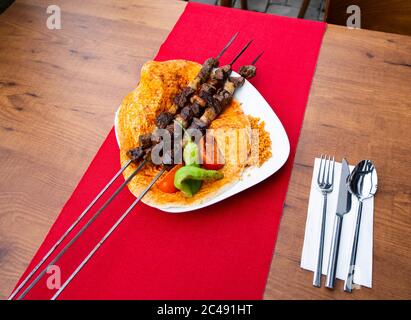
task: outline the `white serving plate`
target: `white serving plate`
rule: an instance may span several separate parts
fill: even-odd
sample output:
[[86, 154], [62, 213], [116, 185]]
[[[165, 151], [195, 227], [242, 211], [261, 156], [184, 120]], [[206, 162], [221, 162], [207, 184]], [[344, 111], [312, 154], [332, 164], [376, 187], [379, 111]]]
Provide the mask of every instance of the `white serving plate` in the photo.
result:
[[[260, 167], [250, 167], [245, 170], [240, 180], [226, 188], [226, 189], [214, 198], [197, 205], [181, 207], [175, 206], [166, 207], [162, 206], [161, 207], [153, 206], [161, 210], [173, 213], [177, 213], [191, 211], [209, 206], [245, 190], [268, 178], [280, 169], [286, 161], [290, 152], [290, 147], [288, 137], [282, 124], [270, 106], [254, 86], [246, 80], [242, 88], [236, 90], [234, 98], [241, 103], [244, 113], [262, 119], [265, 123], [265, 130], [269, 132], [272, 143], [272, 156]], [[118, 143], [117, 128], [117, 111], [115, 117], [115, 131]], [[239, 76], [234, 70], [232, 76]]]

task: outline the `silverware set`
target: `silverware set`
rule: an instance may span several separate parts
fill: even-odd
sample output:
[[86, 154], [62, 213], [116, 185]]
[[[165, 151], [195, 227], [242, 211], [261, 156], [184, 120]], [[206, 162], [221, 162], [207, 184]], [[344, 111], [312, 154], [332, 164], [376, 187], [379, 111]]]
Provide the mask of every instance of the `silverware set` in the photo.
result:
[[[358, 199], [358, 206], [353, 241], [351, 245], [351, 250], [349, 268], [345, 278], [344, 291], [348, 292], [352, 292], [360, 229], [363, 201], [374, 196], [377, 190], [378, 183], [376, 170], [371, 160], [361, 160], [350, 173], [348, 161], [344, 158], [341, 165], [341, 173], [338, 191], [338, 198], [331, 241], [330, 253], [327, 268], [327, 274], [325, 287], [333, 290], [335, 281], [343, 218], [351, 209], [352, 203], [352, 195]], [[323, 259], [326, 220], [327, 216], [327, 197], [329, 193], [333, 192], [334, 182], [335, 157], [322, 155], [320, 159], [320, 164], [317, 177], [317, 185], [319, 190], [323, 196], [323, 208], [321, 218], [321, 222], [317, 261], [316, 267], [314, 273], [313, 286], [317, 287], [321, 287], [321, 279]]]

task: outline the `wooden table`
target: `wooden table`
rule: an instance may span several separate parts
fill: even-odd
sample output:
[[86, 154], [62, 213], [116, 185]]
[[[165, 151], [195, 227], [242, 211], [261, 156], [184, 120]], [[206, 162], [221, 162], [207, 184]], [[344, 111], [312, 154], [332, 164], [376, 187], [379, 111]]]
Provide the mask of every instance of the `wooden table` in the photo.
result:
[[[411, 115], [411, 37], [365, 31], [347, 30], [341, 27], [329, 26], [325, 36], [309, 100], [273, 261], [265, 295], [266, 299], [289, 298], [411, 298], [411, 259], [409, 254], [411, 241], [411, 163], [410, 159], [411, 139], [410, 131]], [[101, 1], [52, 1], [62, 9], [62, 30], [49, 30], [46, 26], [46, 0], [17, 0], [0, 18], [0, 298], [6, 298], [25, 268], [87, 167], [112, 125], [114, 111], [124, 95], [137, 84], [141, 64], [152, 58], [184, 9], [185, 2], [165, 0], [129, 2], [125, 0], [105, 4]], [[341, 293], [341, 282], [335, 291], [311, 288], [312, 273], [299, 269], [313, 159], [323, 152], [334, 154], [339, 158], [347, 155], [352, 164], [364, 157], [374, 159], [379, 175], [379, 192], [375, 202], [374, 288], [357, 290], [351, 295]]]

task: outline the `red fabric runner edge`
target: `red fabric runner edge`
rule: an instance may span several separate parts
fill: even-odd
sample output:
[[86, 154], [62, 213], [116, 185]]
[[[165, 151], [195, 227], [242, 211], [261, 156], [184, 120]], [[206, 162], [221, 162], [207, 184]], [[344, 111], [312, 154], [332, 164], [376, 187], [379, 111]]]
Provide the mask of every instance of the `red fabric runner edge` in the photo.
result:
[[[258, 75], [252, 82], [273, 108], [283, 124], [289, 137], [291, 149], [289, 159], [283, 168], [273, 176], [256, 186], [242, 193], [210, 207], [187, 214], [173, 215], [140, 204], [101, 248], [61, 295], [60, 299], [261, 299], [264, 291], [293, 162], [309, 92], [326, 24], [232, 9], [189, 3], [159, 51], [155, 59], [160, 61], [180, 58], [202, 62], [210, 55], [210, 50], [218, 51], [235, 32], [240, 31], [239, 36], [221, 60], [222, 64], [228, 62], [247, 40], [253, 38], [254, 42], [234, 67], [249, 63], [262, 49], [265, 53], [258, 63]], [[118, 169], [118, 149], [112, 129], [104, 142], [19, 282], [23, 279]], [[63, 282], [134, 199], [128, 191], [124, 191], [90, 227], [87, 231], [58, 262]], [[47, 280], [50, 275], [46, 275], [26, 297], [32, 299], [49, 299], [55, 291], [47, 288]], [[79, 229], [93, 214], [93, 209], [75, 231]], [[197, 37], [191, 41], [186, 41], [194, 33]]]

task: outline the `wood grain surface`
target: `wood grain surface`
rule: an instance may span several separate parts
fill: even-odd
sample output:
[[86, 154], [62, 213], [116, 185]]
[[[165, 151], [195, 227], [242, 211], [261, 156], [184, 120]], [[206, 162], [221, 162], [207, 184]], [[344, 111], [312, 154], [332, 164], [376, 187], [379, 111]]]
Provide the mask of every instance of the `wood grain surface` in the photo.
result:
[[[264, 298], [411, 298], [410, 222], [410, 119], [411, 40], [407, 37], [366, 31], [355, 31], [329, 25], [325, 36], [307, 110], [270, 275]], [[62, 30], [49, 30], [46, 26], [46, 0], [17, 0], [0, 18], [0, 293], [0, 298], [6, 298], [21, 275], [111, 127], [115, 110], [126, 93], [136, 85], [142, 64], [153, 57], [184, 9], [185, 2], [166, 0], [112, 1], [52, 1], [62, 8]], [[311, 288], [312, 274], [299, 268], [313, 158], [323, 152], [330, 152], [338, 157], [347, 156], [351, 164], [363, 158], [373, 158], [378, 170], [380, 187], [375, 203], [374, 288], [357, 290], [351, 295], [340, 293], [341, 285], [335, 292]]]
[[[411, 299], [411, 163], [410, 159], [411, 139], [411, 37], [361, 30], [350, 30], [329, 24], [323, 42], [306, 112], [295, 160], [265, 295], [266, 299]], [[374, 228], [373, 289], [361, 288], [350, 294], [342, 292], [343, 282], [338, 280], [335, 291], [312, 287], [313, 273], [299, 269], [314, 158], [322, 153], [333, 154], [340, 161], [345, 156], [352, 165], [363, 159], [373, 159], [378, 175], [378, 191], [375, 199]]]
[[165, 0], [113, 1], [54, 1], [62, 10], [62, 30], [49, 30], [46, 25], [48, 1], [32, 0], [18, 0], [0, 16], [0, 221], [0, 298], [6, 298], [25, 269], [66, 201], [71, 194], [113, 124], [113, 115], [125, 95], [137, 85], [142, 64], [153, 58], [185, 7], [186, 2]]

